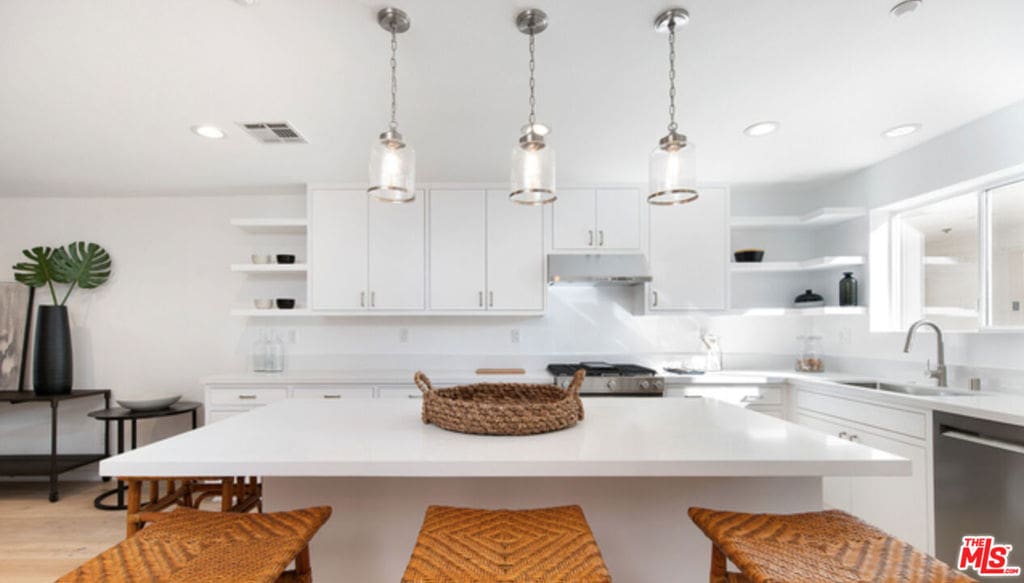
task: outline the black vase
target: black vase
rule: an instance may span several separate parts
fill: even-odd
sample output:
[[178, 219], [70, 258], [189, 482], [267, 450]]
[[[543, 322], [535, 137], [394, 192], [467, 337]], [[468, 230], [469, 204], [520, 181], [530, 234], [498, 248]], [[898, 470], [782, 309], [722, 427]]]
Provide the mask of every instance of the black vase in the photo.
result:
[[839, 283], [839, 306], [858, 306], [858, 282], [853, 276], [853, 272], [844, 272], [844, 276]]
[[38, 307], [34, 351], [33, 381], [34, 391], [37, 395], [55, 395], [71, 393], [73, 380], [73, 367], [72, 346], [68, 312], [66, 306], [53, 306], [46, 305]]

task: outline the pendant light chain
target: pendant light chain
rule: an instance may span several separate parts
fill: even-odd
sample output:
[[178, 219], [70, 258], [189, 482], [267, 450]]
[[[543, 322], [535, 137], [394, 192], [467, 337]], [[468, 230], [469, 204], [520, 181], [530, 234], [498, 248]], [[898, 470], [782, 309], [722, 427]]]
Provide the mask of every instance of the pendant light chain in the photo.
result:
[[397, 43], [395, 26], [393, 23], [390, 28], [391, 37], [390, 46], [391, 55], [390, 60], [391, 76], [390, 81], [391, 87], [390, 91], [391, 103], [389, 128], [393, 130], [397, 129], [396, 113], [397, 105], [397, 60], [396, 56], [397, 50]]
[[675, 39], [675, 21], [670, 21], [668, 26], [669, 30], [669, 74], [670, 88], [669, 92], [670, 104], [669, 108], [670, 122], [667, 129], [671, 132], [675, 132], [678, 128], [675, 117], [676, 111], [675, 99], [676, 95], [676, 87], [675, 83], [676, 73], [675, 60], [676, 62]]
[[530, 132], [535, 124], [535, 106], [536, 102], [535, 95], [535, 34], [531, 28], [529, 36], [529, 56], [529, 103], [530, 109], [529, 118]]

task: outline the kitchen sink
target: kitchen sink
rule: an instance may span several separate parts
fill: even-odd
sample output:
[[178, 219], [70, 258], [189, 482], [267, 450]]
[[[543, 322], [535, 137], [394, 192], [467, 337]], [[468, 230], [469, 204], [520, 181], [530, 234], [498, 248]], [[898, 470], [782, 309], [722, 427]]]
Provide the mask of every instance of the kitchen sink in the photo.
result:
[[897, 384], [871, 381], [839, 381], [839, 384], [856, 387], [872, 389], [895, 393], [919, 396], [977, 396], [977, 393], [947, 388]]

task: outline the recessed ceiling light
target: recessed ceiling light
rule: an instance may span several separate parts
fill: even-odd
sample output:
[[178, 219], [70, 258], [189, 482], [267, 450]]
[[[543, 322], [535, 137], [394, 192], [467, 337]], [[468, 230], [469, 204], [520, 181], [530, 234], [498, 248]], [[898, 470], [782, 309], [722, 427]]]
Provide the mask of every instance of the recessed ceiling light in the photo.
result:
[[903, 0], [895, 5], [890, 11], [890, 14], [895, 17], [900, 17], [919, 9], [923, 3], [923, 0]]
[[882, 133], [883, 136], [889, 138], [894, 138], [906, 136], [916, 132], [921, 128], [921, 124], [917, 123], [912, 123], [910, 124], [904, 124], [893, 127], [886, 130]]
[[226, 133], [216, 126], [208, 125], [198, 125], [192, 126], [191, 130], [199, 136], [210, 139], [221, 139], [225, 137]]
[[763, 121], [752, 124], [743, 130], [746, 135], [752, 137], [761, 137], [775, 132], [780, 126], [779, 122], [773, 121]]

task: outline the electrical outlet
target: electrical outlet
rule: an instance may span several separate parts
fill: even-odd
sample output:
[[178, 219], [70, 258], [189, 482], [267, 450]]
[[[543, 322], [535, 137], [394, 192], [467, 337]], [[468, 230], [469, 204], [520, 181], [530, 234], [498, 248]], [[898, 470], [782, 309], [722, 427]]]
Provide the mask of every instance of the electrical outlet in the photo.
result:
[[290, 344], [297, 344], [297, 331], [294, 329], [288, 329], [286, 333], [287, 343]]
[[399, 343], [407, 343], [409, 340], [409, 332], [408, 328], [399, 328]]
[[510, 336], [510, 340], [512, 344], [519, 344], [520, 340], [520, 333], [519, 329], [511, 329]]
[[839, 343], [844, 345], [848, 345], [852, 343], [852, 329], [848, 327], [844, 327], [839, 330]]

